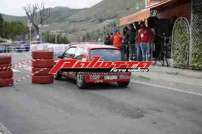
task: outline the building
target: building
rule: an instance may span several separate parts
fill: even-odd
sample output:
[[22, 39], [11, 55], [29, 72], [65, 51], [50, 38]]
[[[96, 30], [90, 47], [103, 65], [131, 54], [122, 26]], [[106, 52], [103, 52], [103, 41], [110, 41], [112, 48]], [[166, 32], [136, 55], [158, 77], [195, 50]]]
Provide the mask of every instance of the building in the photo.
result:
[[190, 22], [191, 18], [191, 0], [146, 0], [146, 4], [145, 9], [140, 10], [140, 11], [125, 17], [121, 18], [120, 20], [120, 24], [121, 26], [130, 24], [136, 22], [145, 20], [152, 16], [158, 16], [158, 18], [163, 19], [170, 19], [173, 17], [186, 17]]
[[176, 67], [189, 68], [202, 69], [202, 12], [202, 0], [145, 0], [145, 8], [133, 14], [127, 16], [120, 19], [120, 26], [125, 26], [133, 23], [147, 20], [147, 22], [152, 18], [158, 18], [158, 23], [156, 23], [156, 26], [158, 33], [164, 33], [168, 32], [167, 36], [170, 36], [172, 58], [174, 61]]

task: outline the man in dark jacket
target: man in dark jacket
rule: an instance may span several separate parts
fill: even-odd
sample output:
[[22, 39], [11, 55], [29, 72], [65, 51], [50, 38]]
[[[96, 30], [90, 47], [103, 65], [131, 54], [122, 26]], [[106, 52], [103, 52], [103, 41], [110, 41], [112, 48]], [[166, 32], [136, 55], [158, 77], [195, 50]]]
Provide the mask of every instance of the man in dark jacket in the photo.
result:
[[125, 60], [129, 60], [129, 30], [127, 26], [123, 29], [123, 37], [122, 52], [122, 59]]
[[136, 41], [135, 42], [136, 33], [136, 29], [135, 29], [133, 24], [130, 24], [129, 27], [129, 43], [130, 57], [131, 60], [135, 60], [136, 54], [136, 45], [135, 47]]

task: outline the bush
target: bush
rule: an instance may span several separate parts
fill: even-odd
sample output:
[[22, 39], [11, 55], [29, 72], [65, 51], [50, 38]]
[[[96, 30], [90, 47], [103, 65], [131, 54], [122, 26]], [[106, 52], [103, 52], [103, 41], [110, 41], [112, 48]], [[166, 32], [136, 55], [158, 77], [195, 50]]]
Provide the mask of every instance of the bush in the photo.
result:
[[193, 69], [202, 70], [202, 41], [198, 44], [196, 44], [198, 45], [194, 47], [198, 49], [194, 49], [192, 55], [192, 67]]
[[62, 36], [61, 34], [57, 35], [55, 34], [51, 34], [48, 32], [44, 33], [43, 32], [43, 36], [44, 42], [50, 43], [65, 44], [69, 44], [70, 42], [66, 36]]

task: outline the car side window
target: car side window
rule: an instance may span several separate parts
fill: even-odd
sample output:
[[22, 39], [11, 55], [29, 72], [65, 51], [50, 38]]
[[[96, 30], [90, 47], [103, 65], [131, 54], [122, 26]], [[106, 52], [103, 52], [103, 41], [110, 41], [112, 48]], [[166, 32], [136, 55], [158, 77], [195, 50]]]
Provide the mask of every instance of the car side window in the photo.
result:
[[83, 48], [79, 48], [76, 50], [75, 57], [77, 57], [83, 54], [84, 53], [84, 49]]
[[70, 48], [64, 52], [64, 57], [67, 58], [73, 58], [75, 55], [76, 49], [77, 48], [73, 47], [71, 48]]

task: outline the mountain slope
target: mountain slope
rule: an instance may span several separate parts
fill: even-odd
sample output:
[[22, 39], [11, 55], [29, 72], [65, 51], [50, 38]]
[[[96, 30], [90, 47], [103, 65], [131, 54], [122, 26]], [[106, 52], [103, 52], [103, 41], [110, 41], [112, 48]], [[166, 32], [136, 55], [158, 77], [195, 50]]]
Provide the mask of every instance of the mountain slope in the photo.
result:
[[23, 17], [19, 16], [15, 16], [2, 14], [2, 15], [4, 19], [4, 20], [9, 21], [15, 21], [26, 22], [26, 17], [22, 16]]
[[[50, 31], [56, 31], [60, 30], [63, 32], [67, 33], [67, 34], [70, 38], [74, 40], [78, 40], [82, 36], [88, 32], [95, 31], [98, 29], [103, 29], [104, 26], [106, 21], [110, 21], [114, 20], [115, 21], [122, 17], [131, 13], [133, 13], [140, 9], [144, 7], [144, 3], [143, 0], [104, 0], [102, 1], [96, 5], [90, 8], [82, 9], [72, 9], [65, 7], [56, 7], [51, 9], [51, 15], [47, 22], [48, 26], [48, 27], [43, 30]], [[25, 20], [25, 17], [19, 17], [5, 16], [3, 17], [7, 20]]]
[[142, 1], [143, 0], [103, 0], [103, 1], [99, 3], [91, 8], [85, 10], [74, 15], [69, 18], [71, 20], [86, 20], [87, 18], [90, 19], [94, 18], [104, 20], [112, 18], [116, 18], [121, 17], [124, 15], [125, 15], [130, 12], [133, 12], [143, 7], [143, 3], [139, 1]]

